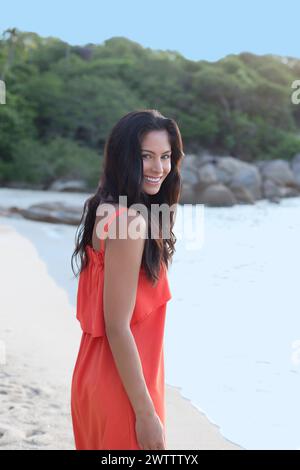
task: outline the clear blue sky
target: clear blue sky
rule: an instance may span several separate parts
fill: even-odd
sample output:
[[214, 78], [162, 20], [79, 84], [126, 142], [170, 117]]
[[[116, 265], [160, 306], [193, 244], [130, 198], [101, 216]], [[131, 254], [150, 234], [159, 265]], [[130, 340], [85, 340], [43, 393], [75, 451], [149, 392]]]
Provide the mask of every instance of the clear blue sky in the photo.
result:
[[21, 30], [35, 32], [42, 36], [55, 36], [72, 44], [82, 45], [90, 42], [100, 44], [105, 40], [114, 36], [123, 36], [153, 49], [176, 50], [189, 59], [214, 61], [228, 54], [248, 51], [259, 55], [269, 53], [300, 58], [299, 34], [300, 30], [300, 0], [152, 0], [148, 2], [141, 0], [88, 0], [82, 1], [72, 0], [2, 0], [0, 8], [0, 33], [9, 27], [16, 27]]

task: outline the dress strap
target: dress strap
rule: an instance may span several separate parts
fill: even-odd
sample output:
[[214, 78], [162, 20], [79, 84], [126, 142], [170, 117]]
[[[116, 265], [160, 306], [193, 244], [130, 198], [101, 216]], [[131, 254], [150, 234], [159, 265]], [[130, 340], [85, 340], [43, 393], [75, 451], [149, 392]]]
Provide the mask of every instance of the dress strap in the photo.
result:
[[[104, 226], [103, 232], [108, 232], [108, 228], [109, 226], [116, 217], [123, 212], [128, 210], [127, 207], [121, 207], [115, 211], [109, 219], [107, 223]], [[102, 248], [104, 252], [104, 246], [105, 242], [104, 238], [100, 237], [100, 251]]]

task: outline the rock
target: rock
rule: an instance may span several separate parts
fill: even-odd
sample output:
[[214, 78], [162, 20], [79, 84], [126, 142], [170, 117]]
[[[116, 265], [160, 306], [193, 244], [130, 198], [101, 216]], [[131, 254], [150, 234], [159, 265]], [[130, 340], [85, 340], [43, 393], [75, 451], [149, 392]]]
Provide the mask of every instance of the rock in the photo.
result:
[[190, 169], [195, 170], [195, 168], [197, 168], [199, 164], [199, 156], [198, 156], [194, 154], [188, 154], [183, 158], [181, 166], [181, 170], [186, 169]]
[[265, 179], [263, 183], [263, 187], [264, 197], [270, 200], [277, 198], [294, 197], [299, 195], [299, 191], [296, 189], [291, 187], [278, 185], [274, 181], [269, 179]]
[[219, 183], [217, 184], [212, 184], [207, 187], [202, 191], [197, 194], [195, 203], [200, 203], [204, 204], [208, 206], [219, 207], [225, 207], [232, 206], [237, 203], [237, 201], [231, 190], [224, 185]]
[[291, 185], [291, 186], [295, 185], [295, 178], [288, 162], [284, 160], [276, 160], [270, 161], [264, 165], [261, 171], [262, 175], [264, 179], [272, 181], [276, 184], [282, 186], [287, 186]]
[[216, 172], [219, 182], [226, 185], [230, 183], [233, 177], [239, 170], [243, 166], [244, 162], [242, 162], [230, 156], [226, 156], [228, 157], [224, 157], [218, 158], [215, 168]]
[[235, 187], [243, 187], [248, 193], [250, 197], [254, 200], [261, 199], [262, 195], [262, 179], [258, 169], [254, 166], [244, 162], [242, 168], [241, 166], [233, 176], [232, 180], [230, 181], [229, 186], [231, 189]]
[[203, 153], [201, 154], [200, 154], [197, 160], [198, 168], [200, 168], [205, 165], [207, 164], [211, 164], [215, 165], [217, 162], [221, 157], [212, 155], [207, 153]]
[[210, 163], [206, 163], [197, 170], [197, 180], [198, 178], [197, 186], [200, 190], [205, 189], [208, 185], [218, 183], [218, 180], [214, 165]]
[[[231, 205], [237, 203], [248, 204], [252, 204], [263, 197], [263, 188], [262, 184], [263, 180], [260, 171], [268, 167], [271, 162], [263, 159], [255, 164], [245, 162], [231, 156], [215, 156], [207, 153], [203, 153], [198, 156], [194, 155], [186, 156], [181, 171], [183, 183], [182, 188], [181, 203], [196, 203], [210, 197], [217, 192], [216, 200], [213, 204], [221, 205], [218, 201], [224, 197], [225, 205]], [[295, 188], [287, 190], [277, 191], [267, 183], [266, 187], [267, 191], [280, 197], [279, 194], [286, 195], [295, 194]], [[210, 186], [214, 186], [211, 191], [205, 192]], [[209, 205], [209, 199], [207, 199]]]
[[281, 196], [280, 187], [273, 182], [273, 181], [269, 179], [265, 179], [263, 182], [263, 190], [264, 196], [268, 199], [276, 198], [280, 198]]
[[192, 185], [189, 184], [185, 182], [184, 181], [181, 188], [180, 199], [180, 204], [195, 204], [195, 193]]
[[243, 186], [236, 184], [230, 186], [230, 189], [239, 203], [250, 204], [254, 204], [255, 200], [253, 196], [247, 188]]
[[[246, 162], [243, 162], [235, 158], [229, 156], [227, 157], [221, 157], [218, 161], [215, 168], [217, 176], [219, 181], [230, 188], [237, 188], [244, 187], [247, 191], [251, 200], [261, 199], [262, 195], [261, 187], [262, 185], [262, 180], [258, 168], [251, 164]], [[241, 194], [244, 203], [247, 198], [246, 193], [244, 193], [245, 199]], [[239, 190], [236, 192], [242, 194]]]
[[11, 212], [9, 208], [2, 206], [0, 206], [0, 216], [7, 217], [9, 217]]
[[262, 170], [265, 166], [266, 165], [271, 161], [269, 160], [257, 160], [253, 162], [253, 165], [255, 165], [261, 173]]
[[298, 154], [296, 154], [291, 163], [291, 168], [295, 179], [297, 186], [300, 190], [300, 153]]
[[[290, 166], [286, 160], [278, 160], [269, 161], [269, 162], [263, 166], [261, 171], [263, 178], [263, 194], [267, 199], [291, 197], [299, 196], [300, 192], [300, 186], [296, 179], [295, 175], [292, 170], [293, 166]], [[293, 160], [294, 167], [297, 172], [299, 161], [298, 157]], [[300, 175], [300, 166], [299, 168], [299, 177]]]
[[291, 164], [292, 168], [294, 165], [300, 165], [300, 153], [299, 153], [295, 155], [292, 160]]
[[86, 182], [82, 180], [65, 180], [61, 179], [53, 182], [47, 189], [47, 190], [56, 191], [63, 191], [68, 192], [66, 191], [75, 192], [86, 192], [88, 188]]
[[181, 175], [183, 182], [187, 185], [192, 185], [197, 184], [198, 180], [198, 176], [196, 170], [192, 168], [187, 167], [183, 167], [181, 170]]
[[28, 209], [22, 209], [14, 207], [10, 208], [12, 213], [13, 212], [20, 214], [27, 219], [47, 222], [56, 223], [60, 223], [72, 225], [78, 225], [80, 221], [82, 213], [82, 207], [70, 206], [60, 202], [46, 202], [44, 203], [31, 205]]

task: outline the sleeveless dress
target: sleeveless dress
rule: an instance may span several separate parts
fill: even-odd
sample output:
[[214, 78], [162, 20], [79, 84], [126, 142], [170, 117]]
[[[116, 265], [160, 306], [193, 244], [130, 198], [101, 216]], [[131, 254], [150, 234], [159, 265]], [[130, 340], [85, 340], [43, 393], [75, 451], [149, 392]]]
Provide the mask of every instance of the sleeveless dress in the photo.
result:
[[[71, 393], [71, 413], [74, 438], [76, 450], [139, 450], [135, 429], [135, 414], [117, 369], [105, 331], [103, 306], [104, 262], [104, 240], [100, 238], [100, 250], [96, 251], [92, 246], [86, 245], [88, 264], [80, 274], [78, 283], [76, 317], [80, 323], [82, 334], [79, 349], [72, 376]], [[142, 365], [145, 381], [157, 413], [165, 430], [165, 402], [164, 357], [163, 343], [166, 309], [166, 304], [172, 297], [169, 287], [166, 267], [162, 262], [159, 279], [154, 287], [146, 276], [144, 269], [140, 268], [135, 305], [131, 319], [130, 328], [135, 340]], [[113, 218], [128, 208], [124, 207], [115, 211], [104, 227], [106, 231]]]

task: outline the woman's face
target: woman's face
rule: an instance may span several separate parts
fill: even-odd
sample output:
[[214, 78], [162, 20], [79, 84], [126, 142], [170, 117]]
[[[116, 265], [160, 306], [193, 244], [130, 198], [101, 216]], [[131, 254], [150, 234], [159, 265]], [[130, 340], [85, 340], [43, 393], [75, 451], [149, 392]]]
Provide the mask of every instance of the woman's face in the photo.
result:
[[171, 146], [169, 142], [169, 137], [167, 131], [163, 130], [149, 131], [143, 138], [141, 147], [143, 162], [143, 191], [150, 195], [156, 194], [160, 189], [162, 183], [171, 170]]

